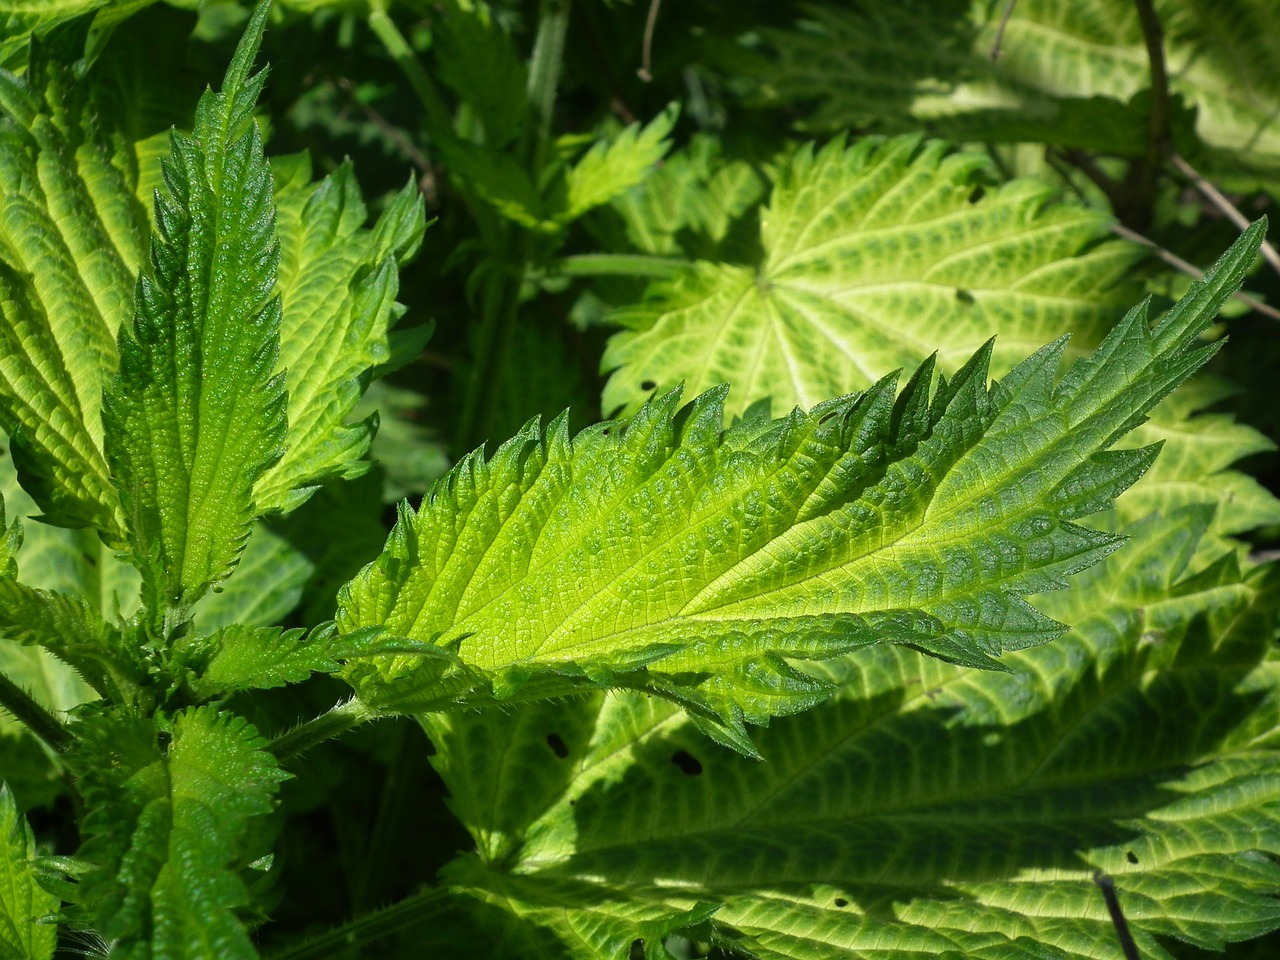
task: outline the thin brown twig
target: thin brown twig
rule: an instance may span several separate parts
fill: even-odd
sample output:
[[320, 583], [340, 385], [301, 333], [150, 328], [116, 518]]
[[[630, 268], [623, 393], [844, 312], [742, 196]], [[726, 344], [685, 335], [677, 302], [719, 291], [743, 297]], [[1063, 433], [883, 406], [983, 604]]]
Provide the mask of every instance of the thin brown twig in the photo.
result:
[[[1181, 272], [1198, 280], [1203, 279], [1205, 273], [1197, 267], [1146, 237], [1119, 223], [1113, 223], [1110, 230], [1117, 235], [1148, 248], [1163, 261]], [[1234, 297], [1254, 310], [1275, 320], [1280, 320], [1280, 310], [1262, 302], [1238, 290]]]
[[1001, 49], [1003, 38], [1007, 27], [1015, 7], [1017, 0], [1008, 0], [998, 26], [990, 53], [990, 57], [992, 61], [997, 61], [1002, 52]]
[[[1170, 160], [1174, 167], [1188, 179], [1196, 189], [1225, 216], [1243, 232], [1250, 224], [1248, 218], [1212, 183], [1204, 177], [1182, 157], [1176, 151], [1170, 153]], [[1260, 249], [1262, 255], [1276, 272], [1280, 274], [1280, 254], [1265, 238]]]
[[642, 66], [637, 72], [640, 79], [647, 83], [652, 80], [651, 63], [652, 42], [658, 14], [661, 4], [661, 0], [651, 0], [644, 33], [642, 49]]

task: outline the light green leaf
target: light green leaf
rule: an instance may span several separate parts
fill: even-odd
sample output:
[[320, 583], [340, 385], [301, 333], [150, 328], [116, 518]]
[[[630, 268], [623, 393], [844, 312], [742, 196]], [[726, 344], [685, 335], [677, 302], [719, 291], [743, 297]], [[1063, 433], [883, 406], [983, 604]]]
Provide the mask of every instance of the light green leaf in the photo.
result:
[[270, 813], [273, 795], [284, 776], [255, 729], [240, 717], [209, 707], [180, 712], [174, 720], [167, 749], [162, 749], [153, 722], [120, 712], [95, 714], [78, 724], [75, 763], [86, 804], [85, 828], [90, 837], [81, 854], [100, 868], [84, 880], [86, 902], [96, 903], [101, 935], [117, 940], [112, 956], [161, 960], [235, 960], [257, 956], [247, 933], [232, 911], [248, 902], [248, 893], [233, 869], [249, 851], [241, 849], [250, 819]]
[[672, 154], [636, 188], [619, 195], [611, 203], [611, 209], [622, 218], [628, 243], [645, 253], [666, 256], [682, 253], [694, 258], [735, 259], [720, 256], [733, 226], [763, 196], [764, 182], [753, 166], [742, 161], [724, 161], [720, 155], [720, 141], [708, 135], [696, 135], [687, 148]]
[[299, 628], [284, 630], [279, 627], [251, 627], [237, 623], [220, 629], [210, 637], [193, 641], [193, 647], [208, 646], [207, 663], [199, 667], [190, 687], [197, 697], [207, 699], [246, 689], [266, 689], [303, 681], [313, 672], [333, 673], [339, 669], [339, 661], [394, 652], [405, 647], [400, 642], [383, 640], [375, 629], [361, 635], [341, 636], [330, 623], [310, 631]]
[[57, 898], [43, 890], [36, 881], [34, 868], [35, 842], [30, 826], [18, 810], [12, 794], [4, 784], [0, 782], [0, 953], [13, 960], [48, 960], [53, 956], [57, 939], [57, 926], [38, 922], [56, 913], [60, 905]]
[[562, 417], [542, 436], [532, 425], [486, 461], [473, 454], [430, 492], [417, 516], [405, 507], [385, 553], [340, 593], [338, 623], [344, 631], [379, 626], [396, 636], [433, 643], [456, 659], [448, 670], [419, 659], [397, 658], [348, 671], [361, 696], [375, 708], [419, 710], [495, 698], [533, 699], [599, 686], [635, 687], [675, 699], [714, 737], [749, 753], [745, 724], [808, 708], [829, 696], [829, 688], [783, 659], [821, 660], [879, 641], [906, 643], [964, 664], [991, 665], [992, 655], [1050, 640], [1060, 628], [1025, 604], [1023, 595], [1053, 589], [1115, 548], [1116, 539], [1071, 522], [1103, 508], [1142, 472], [1154, 451], [1105, 452], [1208, 356], [1191, 344], [1237, 285], [1266, 224], [1260, 222], [1153, 331], [1135, 307], [1096, 351], [1054, 382], [1064, 342], [1042, 349], [988, 390], [985, 350], [931, 398], [932, 363], [923, 366], [895, 403], [892, 381], [772, 423], [749, 421], [722, 433], [722, 391], [708, 393], [677, 414], [678, 393], [647, 404], [628, 426], [602, 425], [569, 439]]
[[0, 206], [0, 427], [8, 433], [22, 481], [51, 521], [68, 526], [95, 526], [114, 544], [123, 542], [123, 518], [102, 450], [101, 397], [104, 382], [117, 363], [115, 333], [130, 310], [133, 275], [141, 259], [146, 219], [121, 173], [111, 162], [111, 150], [94, 129], [94, 115], [68, 69], [50, 60], [36, 72], [47, 80], [47, 89], [33, 89], [29, 81], [0, 73], [0, 180], [7, 184]]
[[[706, 748], [688, 720], [662, 702], [626, 693], [517, 710], [424, 717], [454, 810], [474, 832], [479, 855], [450, 864], [444, 875], [459, 894], [475, 896], [478, 927], [491, 935], [493, 957], [622, 957], [615, 944], [644, 936], [642, 920], [719, 903], [704, 937], [736, 953], [763, 958], [1080, 958], [1119, 955], [1110, 918], [1091, 876], [1096, 869], [1112, 875], [1144, 958], [1170, 960], [1160, 936], [1212, 949], [1280, 927], [1280, 873], [1271, 857], [1280, 846], [1280, 755], [1263, 744], [1280, 719], [1268, 653], [1280, 593], [1274, 571], [1244, 579], [1227, 563], [1211, 577], [1184, 575], [1208, 520], [1198, 507], [1136, 526], [1127, 547], [1050, 599], [1075, 629], [1052, 644], [1007, 656], [1010, 673], [966, 671], [887, 644], [806, 669], [836, 682], [840, 694], [807, 714], [780, 720], [758, 736], [765, 764]], [[541, 735], [550, 744], [544, 752], [526, 746]]]
[[286, 427], [283, 379], [273, 373], [277, 359], [281, 301], [274, 294], [277, 258], [271, 176], [252, 114], [265, 74], [249, 75], [268, 10], [259, 6], [228, 69], [222, 93], [207, 92], [200, 101], [192, 137], [174, 132], [166, 177], [169, 192], [157, 196], [157, 227], [150, 265], [139, 280], [134, 322], [120, 332], [120, 372], [107, 389], [103, 407], [108, 457], [124, 503], [133, 553], [154, 610], [186, 610], [207, 588], [228, 575], [244, 545], [257, 512], [251, 487], [280, 456]]
[[606, 203], [645, 179], [670, 148], [668, 137], [678, 116], [678, 105], [672, 104], [645, 126], [637, 122], [630, 125], [609, 141], [598, 141], [565, 175], [563, 205], [557, 203], [556, 217], [562, 224], [575, 220], [588, 210]]
[[1125, 278], [1141, 251], [1133, 244], [1102, 240], [1107, 234], [1107, 218], [1083, 207], [1049, 205], [1050, 189], [1031, 180], [1013, 181], [973, 199], [986, 157], [906, 136], [892, 141], [866, 137], [851, 147], [838, 139], [820, 150], [802, 147], [778, 171], [769, 206], [759, 213], [764, 259], [758, 268], [699, 262], [675, 281], [657, 285], [643, 303], [614, 314], [628, 330], [611, 338], [602, 366], [614, 371], [603, 394], [603, 409], [633, 412], [649, 396], [682, 381], [695, 394], [725, 380], [735, 385], [731, 414], [766, 396], [778, 412], [865, 387], [892, 369], [913, 368], [935, 347], [943, 369], [952, 369], [998, 329], [994, 366], [1001, 370], [1068, 329], [1080, 345], [1095, 345], [1138, 291]]
[[[1029, 0], [1013, 6], [994, 62], [992, 56], [1006, 3], [924, 2], [848, 7], [809, 5], [800, 29], [765, 32], [777, 61], [761, 66], [761, 100], [776, 103], [806, 103], [804, 126], [811, 130], [882, 129], [909, 117], [955, 139], [1015, 139], [1054, 142], [1133, 156], [1143, 150], [1145, 107], [1131, 108], [1127, 101], [1150, 86], [1150, 70], [1136, 6], [1123, 0]], [[1280, 106], [1280, 86], [1273, 59], [1280, 35], [1271, 0], [1157, 0], [1171, 91], [1194, 109], [1195, 134], [1237, 167], [1280, 169], [1280, 135], [1274, 121]]]
[[293, 510], [326, 478], [355, 476], [369, 468], [363, 459], [376, 425], [374, 417], [353, 425], [346, 425], [374, 369], [392, 361], [388, 330], [403, 310], [394, 302], [398, 287], [397, 266], [413, 255], [421, 242], [424, 225], [422, 198], [411, 183], [388, 205], [374, 229], [365, 229], [366, 212], [350, 164], [342, 164], [335, 173], [312, 185], [308, 165], [284, 185], [276, 197], [281, 254], [279, 278], [283, 309], [277, 372], [288, 377], [288, 443], [284, 457], [262, 477], [254, 491], [258, 511]]

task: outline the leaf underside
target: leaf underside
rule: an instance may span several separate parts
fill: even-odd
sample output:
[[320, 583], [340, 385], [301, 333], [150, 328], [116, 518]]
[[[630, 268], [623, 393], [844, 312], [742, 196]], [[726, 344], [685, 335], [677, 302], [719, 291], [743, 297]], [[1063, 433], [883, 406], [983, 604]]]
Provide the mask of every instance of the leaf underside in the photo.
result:
[[804, 709], [829, 696], [830, 688], [783, 659], [822, 660], [880, 640], [908, 644], [962, 664], [990, 666], [1001, 651], [1043, 643], [1062, 629], [1023, 601], [1025, 595], [1051, 590], [1116, 547], [1116, 537], [1072, 522], [1105, 507], [1147, 467], [1154, 450], [1108, 452], [1109, 447], [1213, 352], [1194, 341], [1238, 282], [1265, 225], [1259, 223], [1155, 329], [1148, 328], [1144, 307], [1135, 308], [1094, 353], [1056, 380], [1063, 340], [1042, 349], [988, 389], [986, 349], [931, 395], [932, 363], [921, 368], [896, 400], [892, 380], [775, 422], [749, 421], [722, 432], [723, 391], [709, 392], [681, 411], [677, 392], [647, 404], [630, 424], [592, 427], [570, 440], [561, 418], [543, 434], [533, 424], [487, 460], [473, 454], [431, 491], [416, 516], [406, 507], [384, 553], [340, 593], [338, 623], [343, 631], [380, 626], [393, 635], [433, 643], [454, 662], [403, 657], [353, 668], [348, 675], [364, 699], [381, 708], [411, 711], [453, 704], [554, 696], [595, 686], [633, 687], [673, 698], [714, 737], [750, 753], [745, 724]]
[[421, 719], [440, 752], [432, 759], [478, 849], [445, 869], [494, 957], [601, 959], [622, 956], [634, 938], [645, 938], [646, 956], [664, 957], [660, 935], [684, 929], [686, 912], [707, 904], [719, 906], [694, 938], [759, 958], [1076, 958], [1118, 955], [1115, 934], [1092, 872], [1111, 874], [1144, 958], [1170, 960], [1160, 936], [1212, 950], [1280, 927], [1280, 871], [1268, 855], [1280, 848], [1280, 760], [1267, 745], [1277, 727], [1276, 661], [1267, 655], [1279, 594], [1274, 576], [1243, 577], [1232, 561], [1194, 575], [1186, 567], [1207, 527], [1207, 511], [1195, 507], [1140, 523], [1126, 549], [1081, 576], [1074, 589], [1037, 600], [1073, 629], [1054, 643], [1006, 656], [1009, 673], [964, 670], [897, 646], [879, 646], [805, 669], [838, 685], [838, 695], [807, 713], [777, 721], [756, 737], [764, 764], [707, 747], [684, 715], [663, 702], [621, 692], [500, 712], [430, 714]]

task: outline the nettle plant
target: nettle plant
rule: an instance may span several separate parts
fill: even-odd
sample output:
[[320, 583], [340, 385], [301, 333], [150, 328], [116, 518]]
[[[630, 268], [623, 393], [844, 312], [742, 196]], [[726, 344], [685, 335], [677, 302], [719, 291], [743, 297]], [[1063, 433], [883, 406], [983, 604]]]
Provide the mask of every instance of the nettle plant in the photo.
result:
[[[457, 442], [481, 441], [546, 357], [515, 321], [541, 292], [595, 274], [654, 280], [643, 296], [613, 302], [602, 406], [617, 418], [572, 430], [567, 412], [463, 456], [372, 542], [362, 527], [377, 416], [361, 398], [372, 384], [420, 355], [429, 327], [400, 324], [399, 273], [422, 245], [426, 214], [416, 183], [391, 196], [371, 226], [349, 163], [315, 181], [305, 154], [266, 158], [256, 111], [266, 74], [253, 68], [270, 10], [255, 8], [222, 82], [171, 135], [148, 138], [129, 125], [127, 75], [140, 49], [106, 30], [142, 3], [75, 20], [98, 3], [10, 13], [0, 87], [0, 415], [10, 454], [0, 465], [0, 704], [16, 719], [1, 729], [0, 955], [36, 960], [66, 953], [158, 958], [389, 956], [579, 957], [1167, 957], [1251, 939], [1280, 927], [1280, 771], [1274, 567], [1251, 559], [1234, 535], [1280, 519], [1274, 498], [1230, 464], [1268, 441], [1223, 415], [1193, 415], [1224, 395], [1220, 383], [1188, 380], [1220, 346], [1203, 336], [1253, 265], [1267, 226], [1257, 221], [1159, 317], [1130, 281], [1139, 248], [1105, 238], [1108, 218], [1083, 205], [1054, 204], [1043, 180], [979, 184], [980, 156], [913, 135], [848, 137], [783, 150], [766, 168], [727, 158], [707, 135], [668, 157], [675, 108], [585, 142], [548, 137], [569, 7], [544, 2], [527, 68], [498, 18], [472, 3], [443, 4], [434, 55], [458, 116], [380, 3], [366, 20], [422, 98], [426, 130], [477, 225], [476, 330], [458, 409]], [[427, 756], [447, 792], [447, 811], [388, 776], [374, 824], [382, 856], [334, 860], [308, 846], [307, 817], [346, 769], [329, 753], [343, 733], [404, 757]], [[861, 27], [835, 12], [777, 37], [770, 98], [798, 97], [818, 38]], [[368, 895], [391, 847], [432, 844], [438, 870], [388, 903]], [[323, 890], [346, 885], [367, 911], [329, 931]], [[565, 253], [572, 224], [586, 224], [604, 254]], [[340, 690], [341, 702], [316, 716], [295, 711]], [[418, 442], [389, 409], [392, 440]], [[1019, 95], [1047, 95], [1023, 75]]]

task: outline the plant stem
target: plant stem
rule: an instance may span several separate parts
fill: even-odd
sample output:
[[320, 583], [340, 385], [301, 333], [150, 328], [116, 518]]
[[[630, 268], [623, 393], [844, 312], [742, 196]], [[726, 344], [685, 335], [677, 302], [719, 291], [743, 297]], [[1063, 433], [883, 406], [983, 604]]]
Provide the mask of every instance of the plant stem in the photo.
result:
[[433, 128], [437, 131], [450, 132], [452, 123], [450, 113], [434, 83], [417, 58], [411, 46], [386, 11], [382, 3], [375, 3], [369, 13], [368, 22], [371, 29], [405, 75], [424, 109]]
[[[529, 232], [503, 222], [495, 254], [501, 280], [486, 298], [474, 346], [475, 360], [466, 391], [455, 440], [455, 452], [460, 455], [489, 440], [496, 386], [503, 378], [518, 316], [522, 284], [529, 263], [535, 259], [535, 244]], [[533, 183], [540, 183], [547, 160], [555, 100], [562, 63], [569, 9], [567, 0], [542, 0], [539, 23], [529, 69], [526, 124], [518, 146], [519, 156]]]
[[1135, 0], [1146, 48], [1151, 79], [1151, 90], [1146, 148], [1143, 158], [1132, 166], [1127, 181], [1126, 209], [1116, 211], [1131, 226], [1142, 228], [1150, 218], [1154, 206], [1156, 182], [1163, 161], [1168, 135], [1169, 84], [1163, 49], [1163, 31], [1152, 0]]
[[[1170, 159], [1175, 168], [1190, 180], [1194, 187], [1234, 224], [1242, 231], [1248, 228], [1250, 222], [1213, 183], [1205, 178], [1181, 156], [1176, 152], [1171, 152]], [[1264, 239], [1260, 248], [1261, 254], [1275, 272], [1280, 273], [1280, 255], [1272, 244]]]
[[[1147, 247], [1162, 260], [1185, 274], [1199, 280], [1204, 278], [1205, 272], [1146, 237], [1116, 222], [1111, 228], [1112, 232], [1119, 236]], [[1233, 297], [1258, 312], [1280, 321], [1280, 310], [1237, 290]]]
[[690, 262], [680, 258], [672, 258], [638, 254], [581, 254], [560, 258], [546, 271], [547, 275], [556, 275], [572, 277], [625, 276], [665, 279], [673, 277]]
[[363, 723], [376, 718], [376, 714], [354, 696], [323, 714], [280, 735], [270, 742], [269, 748], [279, 761], [283, 761], [299, 754], [324, 741], [334, 738]]
[[568, 23], [569, 8], [567, 0], [542, 0], [537, 33], [530, 64], [527, 87], [527, 99], [531, 122], [526, 125], [521, 142], [521, 154], [536, 183], [545, 164]]
[[0, 671], [0, 706], [7, 710], [56, 753], [62, 753], [74, 739], [64, 725], [4, 673]]
[[431, 887], [389, 906], [367, 913], [317, 936], [267, 955], [267, 960], [310, 960], [330, 957], [344, 948], [363, 947], [432, 919], [446, 908], [449, 894], [446, 888]]

